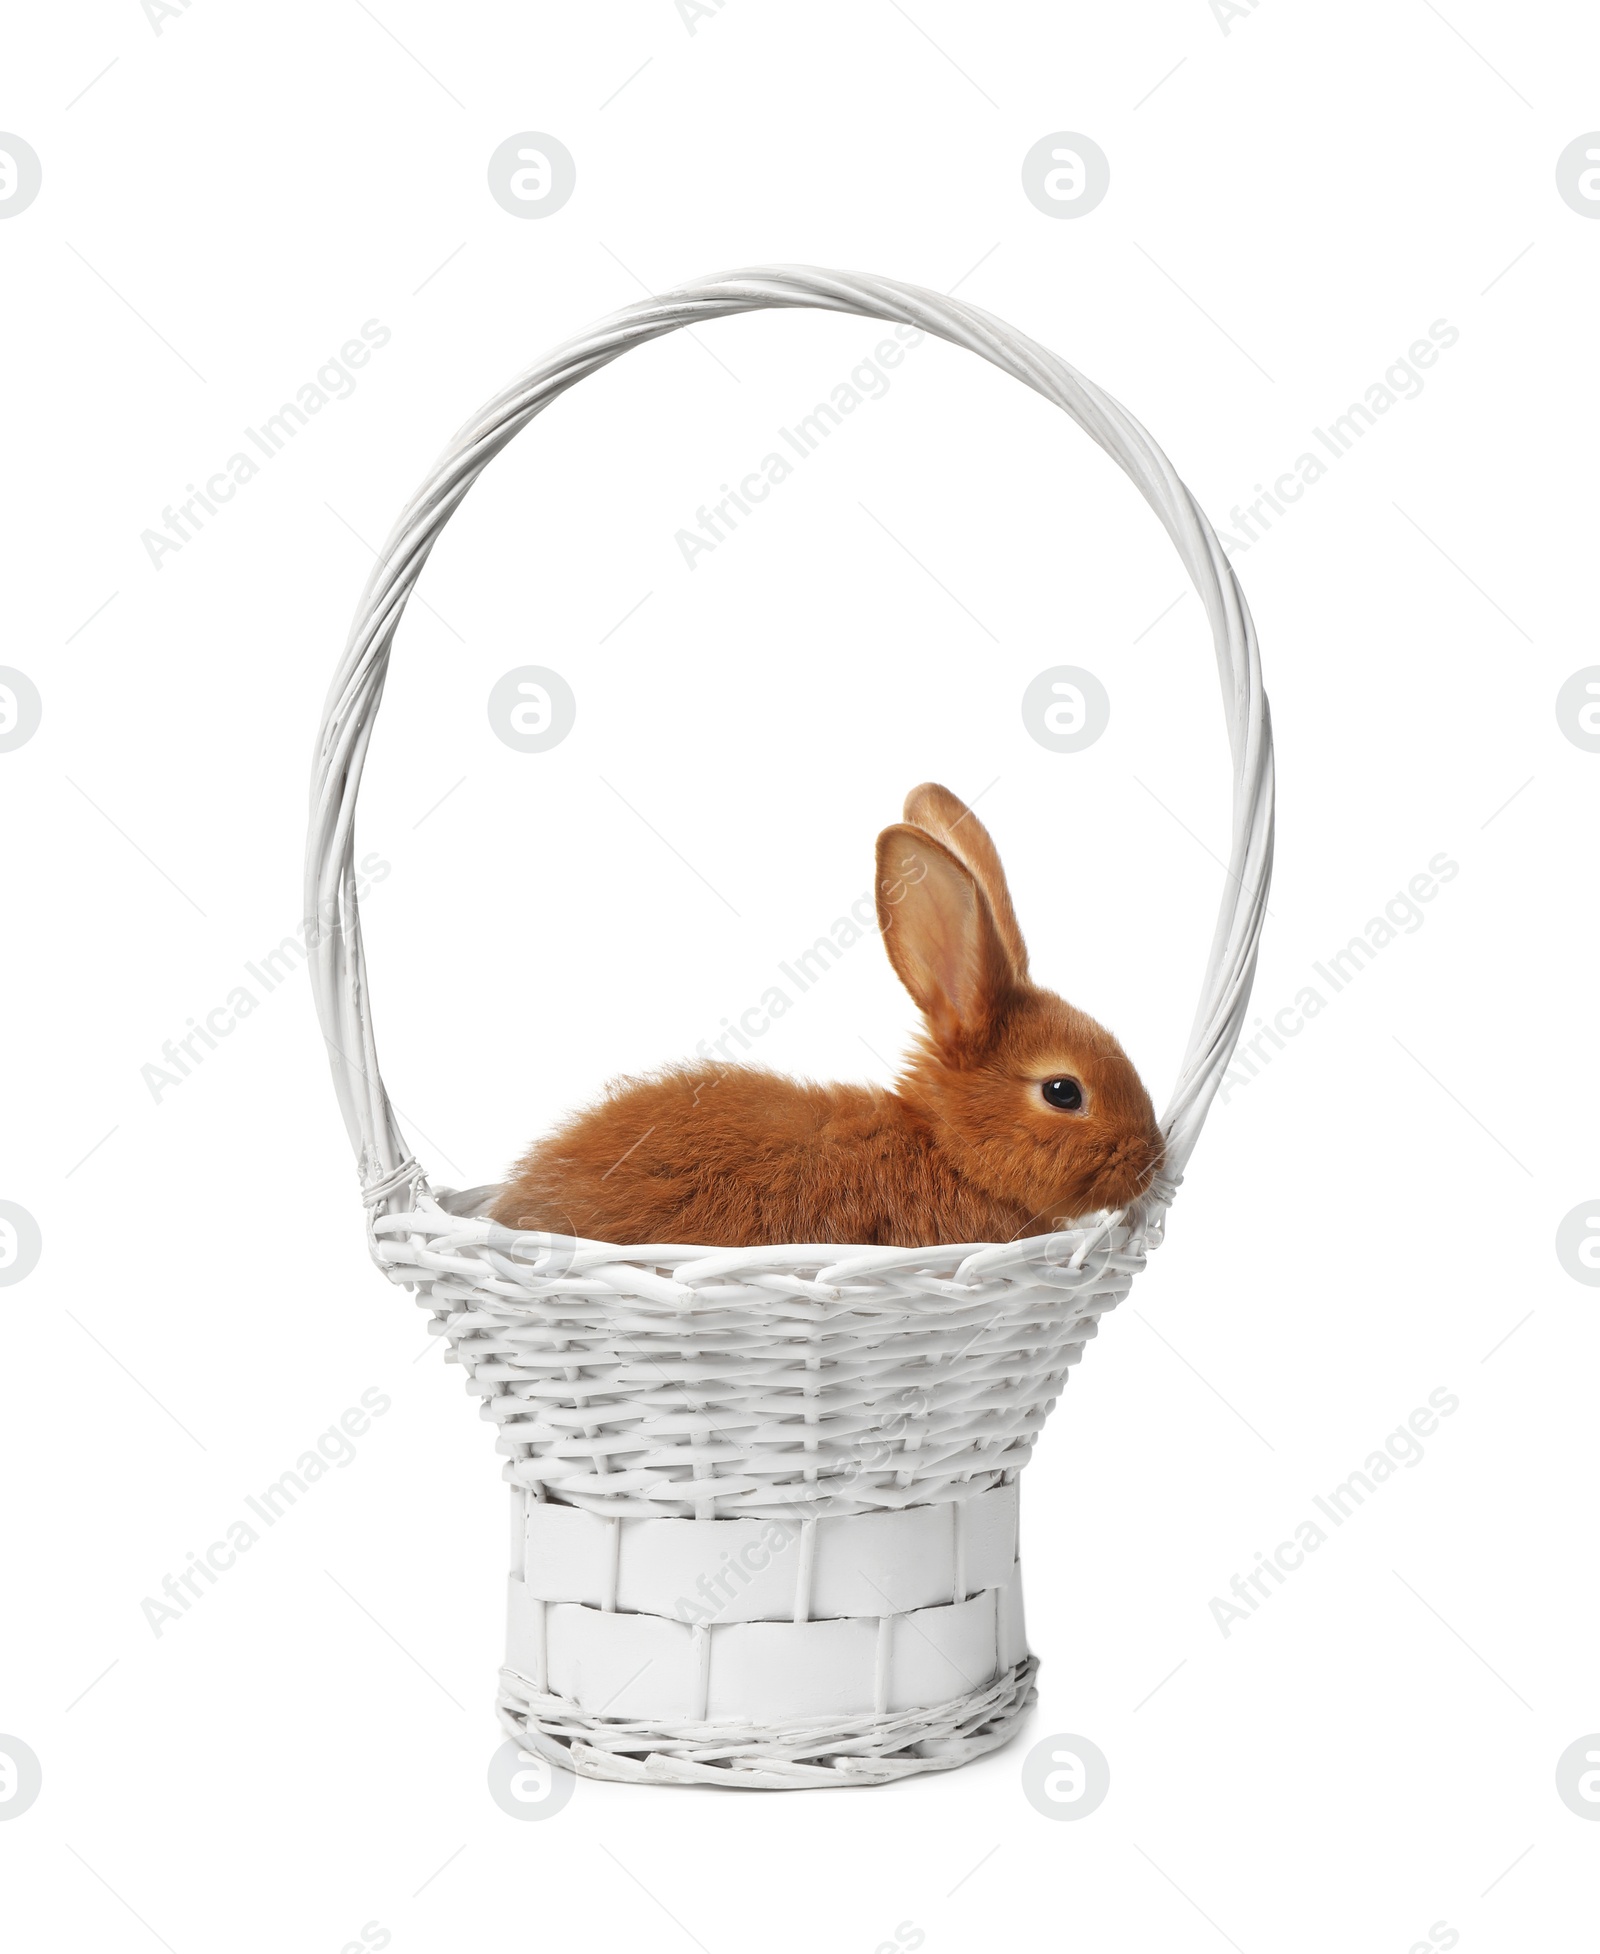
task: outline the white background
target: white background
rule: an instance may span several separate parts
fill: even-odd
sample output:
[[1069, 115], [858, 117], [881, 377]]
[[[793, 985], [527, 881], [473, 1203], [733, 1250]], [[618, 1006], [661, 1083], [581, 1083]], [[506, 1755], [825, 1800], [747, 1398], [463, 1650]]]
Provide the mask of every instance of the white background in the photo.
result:
[[[38, 1269], [2, 1293], [0, 1725], [43, 1760], [40, 1800], [0, 1832], [7, 1942], [26, 1948], [341, 1950], [375, 1921], [396, 1947], [877, 1948], [906, 1923], [937, 1948], [1408, 1950], [1445, 1922], [1469, 1951], [1588, 1944], [1600, 1834], [1556, 1797], [1556, 1757], [1600, 1722], [1595, 1653], [1595, 1298], [1555, 1258], [1558, 1221], [1596, 1193], [1592, 830], [1600, 759], [1561, 736], [1554, 695], [1594, 649], [1594, 291], [1600, 231], [1556, 196], [1555, 157], [1599, 121], [1600, 27], [1583, 8], [1269, 1], [1223, 26], [1205, 0], [1122, 7], [727, 4], [691, 32], [671, 0], [552, 10], [394, 0], [240, 9], [202, 0], [154, 26], [137, 0], [18, 11], [7, 26], [0, 121], [40, 153], [43, 193], [0, 231], [5, 296], [7, 652], [43, 695], [42, 730], [0, 761], [11, 941], [0, 1189], [43, 1228]], [[1279, 746], [1280, 850], [1255, 1004], [1275, 1012], [1441, 850], [1460, 872], [1318, 1019], [1213, 1113], [1159, 1255], [1078, 1373], [1025, 1478], [1024, 1554], [1040, 1707], [1016, 1744], [951, 1776], [786, 1798], [581, 1784], [557, 1818], [519, 1825], [488, 1798], [506, 1523], [492, 1442], [407, 1301], [375, 1275], [302, 972], [157, 1101], [141, 1073], [297, 925], [306, 779], [317, 712], [375, 543], [457, 425], [502, 381], [589, 320], [690, 276], [770, 260], [864, 268], [960, 293], [1055, 347], [1149, 425], [1220, 528], [1440, 319], [1460, 340], [1236, 565], [1256, 614]], [[861, 320], [767, 314], [672, 337], [577, 389], [492, 467], [440, 545], [404, 625], [363, 801], [360, 843], [389, 866], [364, 911], [389, 1087], [438, 1183], [483, 1182], [605, 1077], [691, 1051], [869, 886], [872, 837], [923, 777], [983, 797], [1042, 976], [1117, 1029], [1161, 1100], [1188, 1030], [1228, 842], [1226, 755], [1201, 611], [1149, 509], [1063, 416], [971, 357], [930, 341], [728, 543], [687, 569], [672, 538], [882, 337]], [[764, 1041], [769, 1064], [824, 1076], [887, 1078], [914, 1014], [869, 940]], [[153, 566], [139, 537], [371, 319], [390, 343], [193, 541]], [[370, 1388], [392, 1403], [339, 1468], [157, 1636], [141, 1606]], [[1327, 1544], [1226, 1637], [1210, 1606], [1441, 1386], [1460, 1408]], [[488, 688], [524, 663], [555, 666], [578, 695], [577, 730], [548, 756], [515, 754], [489, 731]], [[1111, 730], [1082, 756], [1046, 753], [1018, 713], [1027, 680], [1058, 663], [1088, 666], [1112, 695]], [[1040, 1817], [1020, 1793], [1022, 1756], [1057, 1732], [1089, 1736], [1111, 1760], [1108, 1800], [1077, 1824]], [[556, 134], [577, 160], [571, 203], [521, 222], [487, 194], [490, 151], [519, 130]], [[1022, 155], [1055, 130], [1090, 134], [1111, 159], [1105, 203], [1059, 222], [1023, 197]]]

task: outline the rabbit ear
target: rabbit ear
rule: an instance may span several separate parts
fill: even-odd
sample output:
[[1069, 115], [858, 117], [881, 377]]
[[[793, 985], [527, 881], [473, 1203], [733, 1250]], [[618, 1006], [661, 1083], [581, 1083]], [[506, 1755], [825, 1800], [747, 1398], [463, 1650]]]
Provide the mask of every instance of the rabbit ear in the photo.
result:
[[926, 1018], [936, 1042], [947, 1049], [982, 1048], [990, 1036], [1018, 979], [980, 884], [962, 861], [918, 826], [900, 825], [884, 830], [877, 841], [877, 905], [879, 921], [890, 962]]
[[1028, 959], [997, 850], [986, 828], [974, 813], [948, 789], [931, 781], [914, 788], [905, 800], [904, 820], [932, 835], [967, 866], [985, 894], [995, 924], [1019, 981], [1027, 976]]

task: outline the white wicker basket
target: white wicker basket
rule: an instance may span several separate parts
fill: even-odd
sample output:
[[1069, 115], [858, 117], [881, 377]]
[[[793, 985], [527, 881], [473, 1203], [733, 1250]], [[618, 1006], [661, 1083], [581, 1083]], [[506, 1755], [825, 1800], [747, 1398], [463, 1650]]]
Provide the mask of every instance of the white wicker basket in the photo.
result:
[[[305, 881], [314, 991], [382, 1271], [415, 1291], [495, 1426], [513, 1496], [508, 1651], [498, 1702], [502, 1724], [524, 1746], [585, 1775], [644, 1782], [781, 1788], [872, 1783], [954, 1766], [1006, 1742], [1034, 1697], [1017, 1562], [1017, 1477], [1074, 1361], [1143, 1265], [1240, 1032], [1252, 979], [1272, 856], [1272, 747], [1253, 624], [1217, 537], [1158, 447], [1125, 410], [1053, 354], [975, 307], [885, 278], [776, 266], [717, 277], [625, 309], [559, 348], [496, 396], [461, 430], [396, 523], [368, 583], [328, 701], [315, 763]], [[1025, 1242], [897, 1249], [788, 1245], [748, 1249], [609, 1245], [510, 1232], [483, 1217], [497, 1189], [433, 1193], [402, 1138], [378, 1072], [357, 907], [353, 825], [359, 783], [396, 628], [439, 531], [489, 460], [560, 393], [632, 347], [700, 321], [767, 307], [812, 307], [910, 324], [978, 353], [1061, 407], [1129, 474], [1165, 525], [1205, 606], [1215, 640], [1234, 769], [1231, 860], [1194, 1029], [1168, 1113], [1166, 1175], [1140, 1206]]]

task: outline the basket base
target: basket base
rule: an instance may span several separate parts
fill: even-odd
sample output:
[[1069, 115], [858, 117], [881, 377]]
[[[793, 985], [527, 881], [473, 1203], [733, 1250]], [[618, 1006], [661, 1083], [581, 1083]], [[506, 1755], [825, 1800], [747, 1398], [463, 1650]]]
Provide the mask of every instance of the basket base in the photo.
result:
[[956, 1768], [1007, 1743], [1036, 1699], [1037, 1658], [1029, 1655], [976, 1691], [943, 1705], [886, 1715], [843, 1719], [799, 1719], [774, 1727], [725, 1722], [655, 1723], [593, 1716], [565, 1698], [544, 1692], [515, 1670], [503, 1668], [496, 1711], [509, 1736], [550, 1763], [583, 1776], [638, 1784], [701, 1785], [738, 1789], [787, 1790], [880, 1784], [920, 1774]]

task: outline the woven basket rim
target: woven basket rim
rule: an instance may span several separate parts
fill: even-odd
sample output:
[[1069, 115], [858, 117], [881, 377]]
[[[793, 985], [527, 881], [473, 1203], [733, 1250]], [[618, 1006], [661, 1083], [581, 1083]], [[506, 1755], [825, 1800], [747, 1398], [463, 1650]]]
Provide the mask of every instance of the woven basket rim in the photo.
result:
[[[573, 1318], [579, 1312], [598, 1320], [660, 1324], [727, 1315], [744, 1325], [758, 1309], [775, 1337], [802, 1335], [816, 1341], [869, 1317], [888, 1331], [991, 1311], [996, 1322], [1039, 1305], [1013, 1302], [995, 1287], [1022, 1276], [1056, 1293], [1063, 1307], [1077, 1294], [1089, 1299], [1114, 1265], [1136, 1274], [1162, 1239], [1165, 1207], [1146, 1203], [1138, 1214], [1109, 1210], [1091, 1225], [1001, 1244], [941, 1244], [910, 1248], [841, 1244], [775, 1244], [736, 1249], [654, 1244], [621, 1246], [503, 1228], [482, 1217], [454, 1217], [423, 1192], [416, 1207], [371, 1218], [372, 1256], [390, 1280], [404, 1285], [448, 1282], [459, 1307], [488, 1316]], [[519, 1242], [535, 1245], [535, 1256], [522, 1260], [514, 1251]]]
[[[567, 1245], [582, 1255], [657, 1264], [690, 1259], [770, 1260], [779, 1266], [807, 1265], [818, 1259], [829, 1265], [856, 1258], [914, 1258], [1014, 1254], [1023, 1259], [1039, 1244], [1098, 1236], [1106, 1229], [1124, 1225], [1137, 1234], [1140, 1220], [1152, 1221], [1170, 1207], [1179, 1183], [1161, 1180], [1139, 1200], [1076, 1217], [1059, 1228], [1002, 1241], [926, 1242], [905, 1246], [844, 1241], [783, 1242], [743, 1245], [652, 1242], [628, 1245], [563, 1234], [559, 1231], [513, 1229], [493, 1222], [482, 1210], [464, 1210], [448, 1204], [463, 1191], [418, 1181], [418, 1205], [385, 1217], [393, 1222], [409, 1215], [443, 1215], [448, 1222], [485, 1221], [502, 1236]], [[504, 1183], [469, 1193], [499, 1194]]]

